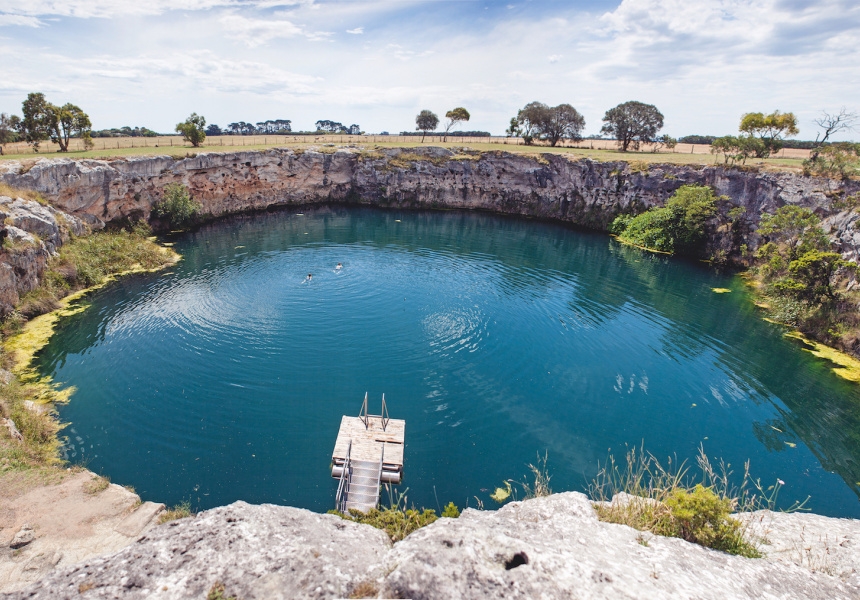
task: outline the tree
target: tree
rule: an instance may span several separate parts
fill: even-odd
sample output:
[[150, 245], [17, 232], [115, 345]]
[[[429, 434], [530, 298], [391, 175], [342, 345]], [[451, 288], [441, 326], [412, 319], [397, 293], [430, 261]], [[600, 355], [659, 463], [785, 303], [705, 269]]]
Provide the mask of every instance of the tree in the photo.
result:
[[[448, 111], [445, 115], [447, 119], [445, 127], [445, 134], [447, 135], [453, 127], [460, 123], [470, 121], [470, 114], [464, 107], [458, 107]], [[444, 141], [448, 141], [446, 136]]]
[[779, 208], [775, 213], [763, 215], [757, 232], [769, 241], [787, 246], [787, 254], [788, 262], [796, 260], [801, 253], [814, 249], [825, 249], [828, 245], [827, 236], [820, 226], [820, 219], [811, 209], [792, 205], [786, 205]]
[[519, 122], [517, 117], [512, 117], [510, 121], [509, 126], [505, 132], [507, 137], [517, 137], [522, 134], [522, 130], [520, 129]]
[[48, 139], [58, 144], [60, 152], [67, 152], [70, 138], [74, 136], [82, 137], [86, 148], [92, 147], [92, 141], [90, 136], [91, 124], [89, 117], [79, 106], [69, 103], [59, 107], [47, 101], [43, 93], [30, 93], [22, 104], [23, 119], [19, 122], [19, 130], [23, 135], [26, 141], [33, 145], [34, 149], [38, 150], [40, 143]]
[[844, 267], [855, 268], [856, 264], [843, 260], [839, 253], [814, 249], [806, 252], [790, 263], [789, 270], [790, 276], [775, 284], [776, 289], [780, 288], [811, 304], [822, 304], [835, 300], [835, 295], [831, 282], [833, 276], [837, 270]]
[[191, 142], [193, 147], [199, 147], [205, 139], [206, 135], [204, 128], [206, 125], [205, 117], [192, 113], [184, 122], [177, 124], [175, 130], [182, 135], [184, 140]]
[[663, 127], [664, 117], [655, 106], [636, 101], [628, 101], [608, 110], [603, 118], [605, 123], [601, 129], [601, 133], [609, 134], [615, 138], [621, 151], [626, 152], [631, 145], [637, 151], [642, 143], [650, 143], [655, 140], [657, 132]]
[[528, 104], [522, 109], [518, 111], [517, 117], [511, 120], [510, 131], [522, 136], [526, 144], [530, 145], [535, 138], [549, 141], [551, 146], [555, 146], [561, 139], [580, 140], [582, 131], [585, 125], [584, 117], [570, 104], [561, 104], [555, 107], [551, 107], [543, 103], [535, 101]]
[[797, 117], [792, 113], [781, 113], [778, 109], [767, 116], [762, 113], [747, 113], [742, 116], [739, 131], [746, 133], [751, 137], [757, 136], [763, 144], [762, 149], [756, 154], [756, 158], [766, 158], [782, 149], [782, 137], [796, 135], [799, 131], [797, 127]]
[[832, 135], [841, 131], [850, 132], [855, 130], [856, 123], [860, 117], [856, 112], [850, 112], [843, 106], [838, 113], [832, 114], [822, 110], [822, 117], [814, 121], [822, 131], [816, 134], [815, 146], [812, 151], [809, 159], [814, 162], [817, 158], [822, 146], [824, 146]]
[[678, 140], [675, 138], [667, 134], [665, 134], [657, 138], [656, 139], [653, 145], [652, 152], [657, 153], [660, 149], [664, 147], [670, 150], [672, 150], [677, 146]]
[[696, 256], [701, 254], [704, 244], [706, 222], [717, 213], [716, 203], [718, 199], [710, 187], [695, 185], [687, 185], [679, 188], [667, 201], [664, 207], [654, 208], [634, 217], [622, 215], [613, 222], [612, 230], [618, 234], [621, 240], [640, 246], [665, 252]]
[[[518, 126], [517, 133], [522, 136], [525, 144], [530, 146], [533, 142], [534, 138], [540, 134], [540, 123], [546, 120], [546, 113], [549, 109], [548, 105], [535, 101], [527, 104], [524, 108], [519, 110], [515, 118]], [[512, 118], [511, 125], [513, 129], [514, 120]]]
[[20, 118], [15, 115], [10, 116], [5, 113], [0, 113], [0, 155], [4, 154], [3, 147], [5, 144], [17, 141], [18, 137], [18, 130], [20, 126]]
[[55, 116], [51, 109], [52, 105], [47, 102], [43, 93], [30, 93], [22, 103], [22, 110], [23, 118], [20, 123], [19, 131], [27, 142], [33, 146], [34, 150], [38, 151], [40, 144], [50, 138]]
[[422, 137], [421, 142], [423, 143], [425, 136], [428, 131], [435, 131], [439, 123], [439, 119], [437, 115], [430, 110], [424, 109], [417, 115], [415, 120], [416, 124], [416, 131], [422, 131]]
[[581, 133], [585, 125], [584, 117], [570, 104], [560, 104], [542, 112], [542, 118], [538, 125], [541, 138], [549, 141], [553, 148], [562, 139], [569, 139], [575, 141], [581, 140]]
[[342, 123], [329, 120], [318, 120], [315, 125], [318, 132], [332, 133], [340, 133], [346, 131], [346, 129]]
[[713, 154], [724, 154], [724, 164], [733, 164], [737, 162], [744, 164], [750, 156], [758, 154], [764, 147], [763, 142], [757, 138], [750, 136], [723, 136], [712, 141], [710, 151]]
[[207, 136], [218, 136], [222, 135], [222, 131], [220, 127], [216, 124], [211, 124], [206, 128], [205, 132]]
[[809, 158], [803, 161], [804, 174], [846, 179], [860, 171], [860, 144], [844, 142], [830, 144], [814, 151]]
[[90, 131], [92, 126], [88, 115], [75, 105], [68, 103], [59, 108], [48, 103], [48, 110], [52, 112], [50, 139], [59, 145], [59, 152], [67, 152], [71, 136], [76, 135], [82, 138], [86, 149], [90, 149], [92, 145]]

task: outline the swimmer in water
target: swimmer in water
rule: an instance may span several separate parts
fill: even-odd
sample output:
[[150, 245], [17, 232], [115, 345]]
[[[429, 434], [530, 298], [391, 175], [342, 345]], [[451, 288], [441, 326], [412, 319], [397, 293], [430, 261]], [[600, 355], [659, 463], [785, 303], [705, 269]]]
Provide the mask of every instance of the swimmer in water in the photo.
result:
[[306, 276], [305, 282], [310, 282], [312, 279], [312, 274], [310, 273]]
[[343, 268], [342, 263], [337, 263], [335, 270], [341, 270]]

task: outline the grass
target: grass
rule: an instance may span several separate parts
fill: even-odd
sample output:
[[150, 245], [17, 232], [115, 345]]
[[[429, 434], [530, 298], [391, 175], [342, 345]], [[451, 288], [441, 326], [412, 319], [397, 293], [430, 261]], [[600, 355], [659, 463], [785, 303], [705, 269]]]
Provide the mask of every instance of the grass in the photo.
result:
[[[381, 142], [378, 135], [372, 141], [325, 145], [311, 137], [299, 142], [223, 146], [212, 143], [205, 143], [199, 148], [193, 148], [189, 145], [182, 147], [177, 141], [173, 147], [109, 148], [101, 150], [77, 151], [60, 154], [55, 152], [14, 154], [3, 155], [0, 160], [31, 160], [41, 158], [70, 158], [121, 159], [134, 156], [170, 155], [179, 158], [202, 152], [232, 152], [262, 150], [274, 148], [289, 148], [305, 150], [314, 147], [321, 151], [335, 151], [340, 145], [354, 147], [361, 150], [363, 159], [371, 158], [380, 148], [443, 147], [453, 149], [459, 149], [464, 147], [481, 152], [495, 152], [502, 151], [538, 157], [542, 154], [558, 154], [567, 156], [572, 159], [588, 158], [604, 162], [617, 161], [632, 162], [635, 166], [634, 172], [647, 172], [649, 164], [717, 165], [714, 155], [708, 154], [677, 152], [620, 152], [609, 148], [529, 146], [498, 142], [466, 142], [451, 138], [446, 142], [431, 141], [421, 144], [419, 140], [404, 142]], [[759, 159], [744, 168], [802, 171], [802, 158], [778, 158]], [[242, 138], [233, 138], [229, 141], [238, 141]]]
[[[375, 508], [365, 513], [351, 508], [348, 514], [335, 510], [331, 510], [327, 513], [336, 515], [346, 520], [369, 525], [384, 530], [392, 542], [398, 542], [413, 532], [436, 521], [439, 517], [434, 509], [425, 509], [407, 508], [406, 490], [394, 497], [389, 486], [390, 506], [383, 508]], [[456, 518], [460, 512], [453, 503], [449, 503], [443, 512], [442, 517]]]
[[193, 516], [194, 514], [191, 509], [190, 501], [185, 501], [177, 505], [161, 512], [158, 519], [158, 524], [163, 524], [168, 522], [186, 518]]
[[[600, 469], [589, 490], [600, 520], [625, 525], [657, 535], [675, 537], [732, 554], [753, 558], [762, 557], [760, 547], [764, 540], [752, 535], [749, 522], [735, 518], [732, 513], [744, 513], [762, 509], [774, 509], [781, 484], [780, 480], [767, 488], [749, 475], [749, 461], [745, 465], [740, 485], [733, 485], [731, 466], [720, 462], [715, 468], [701, 448], [696, 462], [701, 473], [695, 482], [684, 462], [674, 466], [671, 458], [665, 467], [650, 453], [634, 448], [625, 453], [625, 465], [619, 466], [611, 455], [606, 465]], [[804, 503], [797, 503], [788, 510], [800, 510]]]
[[31, 402], [35, 405], [44, 404], [46, 391], [43, 386], [35, 384], [26, 384], [13, 377], [9, 384], [0, 386], [0, 414], [6, 418], [11, 418], [23, 436], [23, 442], [12, 440], [4, 427], [0, 433], [0, 473], [12, 471], [24, 471], [59, 463], [59, 443], [57, 435], [61, 427], [50, 410], [39, 412], [29, 409], [26, 402]]
[[40, 193], [33, 190], [22, 189], [13, 187], [0, 181], [0, 196], [5, 196], [15, 198], [22, 198], [39, 202], [41, 204], [46, 204], [47, 202]]
[[237, 596], [226, 596], [226, 588], [224, 584], [220, 581], [216, 581], [210, 589], [207, 595], [206, 600], [238, 600]]
[[94, 475], [89, 481], [85, 482], [83, 488], [85, 493], [91, 495], [95, 495], [103, 491], [109, 487], [110, 483], [109, 477], [97, 475]]

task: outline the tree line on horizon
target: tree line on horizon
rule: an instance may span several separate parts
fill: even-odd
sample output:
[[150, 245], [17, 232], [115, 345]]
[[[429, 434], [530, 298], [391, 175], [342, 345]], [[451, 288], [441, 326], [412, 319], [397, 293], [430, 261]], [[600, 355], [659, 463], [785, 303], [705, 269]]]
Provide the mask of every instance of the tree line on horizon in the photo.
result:
[[[659, 133], [664, 124], [664, 116], [654, 105], [636, 101], [628, 101], [606, 111], [598, 139], [615, 139], [620, 151], [638, 150], [646, 144], [655, 152], [662, 148], [673, 149], [677, 143], [710, 144], [712, 154], [722, 155], [725, 164], [743, 164], [751, 157], [767, 159], [786, 147], [798, 147], [811, 150], [810, 159], [803, 166], [811, 174], [835, 173], [844, 177], [857, 171], [860, 144], [829, 141], [832, 135], [841, 131], [853, 131], [860, 116], [843, 108], [837, 113], [825, 113], [815, 122], [821, 130], [814, 141], [799, 142], [786, 139], [799, 133], [796, 116], [792, 112], [783, 113], [778, 110], [768, 114], [755, 112], [742, 114], [738, 135], [716, 136], [691, 135], [678, 139]], [[67, 152], [71, 138], [82, 138], [85, 149], [92, 149], [92, 137], [152, 137], [159, 134], [145, 127], [126, 127], [93, 131], [89, 116], [78, 106], [70, 103], [59, 106], [47, 101], [43, 93], [30, 93], [22, 103], [22, 117], [0, 113], [0, 155], [6, 142], [26, 141], [37, 151], [42, 143], [49, 140], [59, 146], [59, 152]], [[566, 102], [553, 107], [538, 101], [527, 104], [512, 117], [505, 132], [507, 136], [521, 138], [526, 145], [541, 143], [554, 147], [563, 140], [581, 142], [586, 118], [574, 107]], [[339, 122], [323, 119], [315, 123], [316, 131], [293, 133], [291, 119], [272, 119], [255, 123], [239, 121], [222, 128], [215, 124], [206, 125], [206, 118], [193, 112], [185, 121], [177, 124], [175, 131], [195, 147], [199, 147], [207, 135], [326, 134], [364, 135], [358, 123], [346, 126]], [[444, 142], [448, 136], [473, 134], [489, 136], [488, 132], [462, 132], [453, 130], [471, 119], [471, 113], [463, 106], [446, 111], [442, 132]], [[440, 124], [439, 116], [425, 108], [415, 118], [415, 136], [420, 133], [422, 143], [427, 134], [436, 131]]]

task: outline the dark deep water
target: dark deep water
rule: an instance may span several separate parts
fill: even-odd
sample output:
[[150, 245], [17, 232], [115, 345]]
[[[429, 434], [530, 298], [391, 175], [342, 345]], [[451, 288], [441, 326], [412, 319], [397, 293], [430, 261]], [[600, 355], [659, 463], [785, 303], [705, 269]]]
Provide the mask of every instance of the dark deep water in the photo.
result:
[[[292, 505], [322, 511], [332, 507], [336, 482], [329, 477], [329, 461], [341, 415], [357, 413], [366, 390], [375, 409], [384, 391], [392, 417], [407, 419], [405, 480], [410, 503], [432, 507], [447, 503], [494, 506], [487, 494], [505, 478], [521, 479], [538, 452], [548, 451], [553, 490], [583, 490], [609, 451], [621, 458], [627, 445], [644, 444], [655, 455], [694, 459], [699, 444], [740, 471], [746, 458], [762, 482], [786, 481], [780, 499], [784, 505], [811, 495], [809, 507], [824, 515], [860, 517], [860, 388], [833, 375], [827, 363], [805, 352], [756, 312], [739, 281], [697, 264], [650, 255], [618, 245], [607, 236], [580, 232], [557, 225], [471, 213], [403, 212], [336, 207], [238, 217], [210, 225], [176, 240], [184, 260], [167, 273], [127, 277], [91, 295], [89, 310], [68, 318], [38, 358], [40, 371], [78, 389], [60, 415], [68, 426], [68, 457], [135, 489], [144, 498], [175, 504], [188, 499], [197, 510], [241, 500]], [[732, 287], [733, 293], [715, 294], [714, 287]]]

